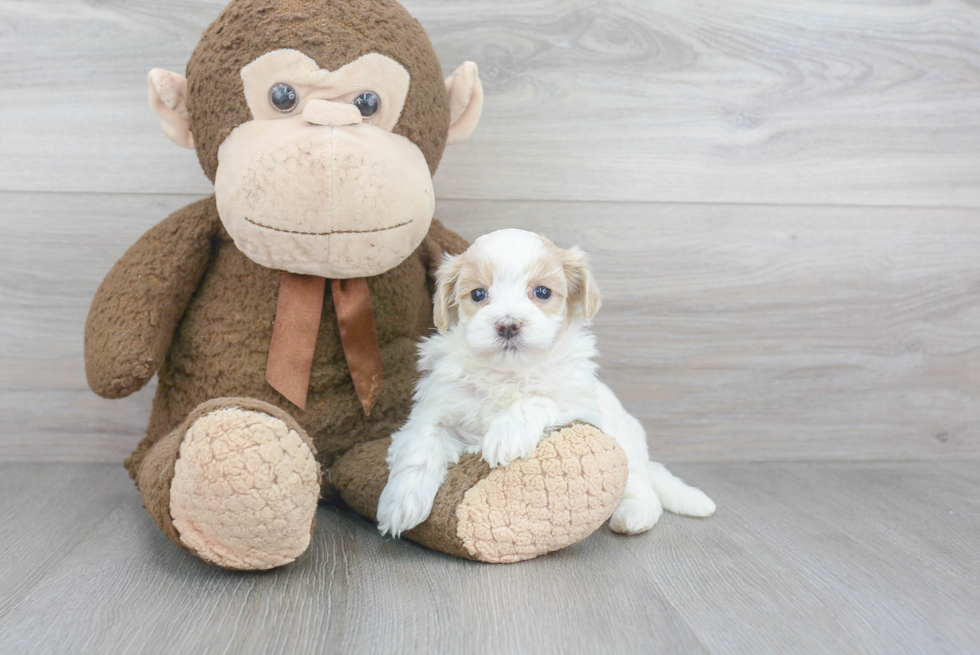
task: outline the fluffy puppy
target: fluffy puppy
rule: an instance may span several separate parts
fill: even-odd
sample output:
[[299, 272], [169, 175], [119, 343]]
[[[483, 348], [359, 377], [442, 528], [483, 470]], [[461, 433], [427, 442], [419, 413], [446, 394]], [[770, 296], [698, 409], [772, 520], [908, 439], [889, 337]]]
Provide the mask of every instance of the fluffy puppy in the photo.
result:
[[623, 497], [610, 520], [611, 530], [631, 535], [651, 529], [664, 510], [694, 516], [710, 516], [716, 506], [703, 492], [687, 485], [649, 458], [645, 430], [597, 376], [595, 336], [586, 328], [600, 307], [600, 296], [584, 253], [577, 248], [562, 250], [541, 236], [512, 228], [482, 236], [462, 255], [447, 258], [438, 271], [434, 313], [438, 334], [421, 342], [419, 364], [422, 376], [415, 393], [415, 403], [407, 424], [394, 434], [388, 454], [389, 477], [378, 504], [379, 530], [397, 537], [426, 519], [449, 466], [466, 453], [479, 453], [494, 468], [530, 454], [551, 429], [579, 420], [594, 424], [617, 441], [628, 457], [628, 478]]

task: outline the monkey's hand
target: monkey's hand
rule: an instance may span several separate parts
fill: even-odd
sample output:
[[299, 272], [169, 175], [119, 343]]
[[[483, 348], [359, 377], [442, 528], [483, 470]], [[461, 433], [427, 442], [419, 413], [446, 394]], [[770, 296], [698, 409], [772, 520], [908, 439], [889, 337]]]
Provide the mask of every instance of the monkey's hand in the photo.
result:
[[85, 359], [88, 384], [98, 395], [108, 398], [125, 397], [142, 388], [159, 368], [168, 351], [178, 323], [198, 286], [210, 260], [211, 240], [219, 227], [213, 197], [179, 210], [144, 234], [115, 265], [103, 281], [92, 303], [85, 328]]

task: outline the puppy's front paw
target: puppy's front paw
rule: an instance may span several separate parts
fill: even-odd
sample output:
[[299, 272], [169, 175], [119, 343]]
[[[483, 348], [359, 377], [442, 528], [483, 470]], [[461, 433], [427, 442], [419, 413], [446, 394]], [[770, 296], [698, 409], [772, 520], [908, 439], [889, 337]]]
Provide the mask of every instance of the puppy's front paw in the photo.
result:
[[628, 498], [621, 501], [615, 510], [608, 525], [612, 531], [622, 534], [633, 535], [650, 530], [659, 519], [662, 513], [662, 509], [659, 503], [652, 503], [636, 498]]
[[523, 424], [505, 420], [497, 420], [492, 423], [484, 439], [482, 452], [484, 460], [493, 468], [504, 466], [517, 459], [526, 457], [533, 453], [542, 435], [540, 431], [529, 428]]
[[397, 539], [402, 533], [415, 527], [426, 519], [431, 512], [435, 496], [438, 489], [438, 483], [433, 484], [423, 475], [410, 471], [395, 476], [389, 480], [380, 497], [377, 513], [378, 528], [381, 534], [390, 534]]

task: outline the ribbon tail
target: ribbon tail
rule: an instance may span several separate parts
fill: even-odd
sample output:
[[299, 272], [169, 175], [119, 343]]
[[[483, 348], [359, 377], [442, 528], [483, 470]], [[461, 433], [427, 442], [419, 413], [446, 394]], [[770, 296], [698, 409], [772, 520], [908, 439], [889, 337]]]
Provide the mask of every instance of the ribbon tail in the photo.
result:
[[325, 295], [326, 278], [282, 272], [277, 310], [267, 363], [266, 380], [277, 391], [302, 410], [306, 409], [309, 385]]
[[339, 325], [340, 336], [348, 366], [357, 395], [366, 416], [370, 415], [384, 380], [382, 357], [371, 304], [369, 288], [365, 277], [345, 280], [331, 280], [332, 294]]

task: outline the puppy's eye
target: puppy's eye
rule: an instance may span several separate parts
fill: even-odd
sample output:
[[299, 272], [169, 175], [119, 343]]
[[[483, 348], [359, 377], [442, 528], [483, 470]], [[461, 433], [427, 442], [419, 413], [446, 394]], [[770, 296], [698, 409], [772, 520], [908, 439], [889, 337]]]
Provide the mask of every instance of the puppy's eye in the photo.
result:
[[487, 299], [487, 294], [486, 290], [482, 289], [476, 289], [471, 292], [470, 296], [473, 301], [477, 303], [480, 303]]
[[534, 295], [537, 299], [542, 300], [547, 300], [551, 298], [552, 292], [549, 288], [542, 286], [538, 286], [534, 291]]
[[282, 83], [276, 83], [270, 90], [269, 98], [272, 105], [279, 113], [288, 113], [294, 110], [298, 104], [298, 93], [292, 86]]

